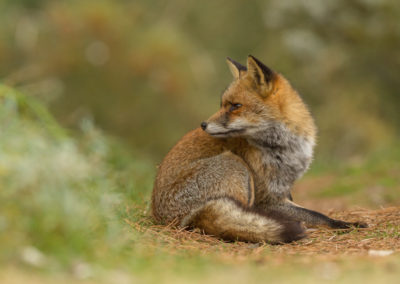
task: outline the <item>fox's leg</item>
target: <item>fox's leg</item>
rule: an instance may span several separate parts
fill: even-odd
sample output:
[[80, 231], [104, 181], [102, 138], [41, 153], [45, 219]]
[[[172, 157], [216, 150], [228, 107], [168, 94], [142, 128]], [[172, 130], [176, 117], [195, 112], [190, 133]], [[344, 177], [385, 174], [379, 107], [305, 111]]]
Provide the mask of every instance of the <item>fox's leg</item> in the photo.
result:
[[364, 228], [368, 227], [367, 224], [360, 222], [347, 222], [339, 220], [333, 219], [323, 214], [300, 206], [291, 201], [287, 200], [286, 201], [273, 206], [271, 207], [273, 208], [282, 212], [283, 212], [295, 220], [305, 222], [306, 225], [313, 226], [327, 226], [331, 228], [340, 229], [355, 227]]
[[229, 198], [235, 200], [245, 208], [251, 207], [254, 202], [254, 184], [252, 175], [247, 166], [241, 158], [228, 151], [219, 155], [194, 161], [190, 166], [188, 170], [191, 175], [185, 175], [182, 183], [168, 191], [173, 193], [172, 197], [168, 196], [168, 200], [173, 200], [163, 207], [169, 207], [169, 213], [173, 209], [177, 214], [180, 226], [188, 226], [193, 215], [204, 206], [206, 202], [220, 198]]
[[229, 197], [236, 200], [245, 207], [251, 207], [254, 202], [254, 183], [252, 174], [245, 162], [238, 156], [229, 151], [227, 151], [219, 155], [199, 161], [197, 161], [196, 182], [200, 192], [202, 192], [204, 200], [215, 199], [221, 197]]

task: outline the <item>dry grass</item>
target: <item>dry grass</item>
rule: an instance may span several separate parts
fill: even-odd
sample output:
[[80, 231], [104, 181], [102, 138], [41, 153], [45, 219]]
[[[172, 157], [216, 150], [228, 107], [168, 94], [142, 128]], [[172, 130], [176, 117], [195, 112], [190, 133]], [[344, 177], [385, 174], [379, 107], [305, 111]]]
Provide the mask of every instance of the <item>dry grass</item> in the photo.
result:
[[400, 251], [400, 207], [389, 207], [376, 210], [359, 209], [339, 212], [330, 215], [336, 218], [351, 221], [362, 221], [368, 224], [369, 228], [363, 229], [341, 230], [333, 230], [321, 228], [308, 230], [308, 236], [300, 241], [282, 245], [254, 244], [242, 242], [225, 242], [211, 236], [204, 235], [195, 231], [178, 230], [170, 227], [135, 223], [126, 220], [134, 229], [143, 232], [148, 242], [146, 246], [164, 250], [172, 254], [181, 252], [205, 255], [215, 254], [219, 260], [232, 261], [248, 260], [261, 261], [272, 256], [278, 261], [283, 257], [297, 255], [315, 255], [329, 257], [348, 255], [368, 255], [371, 250], [389, 250], [395, 252]]
[[390, 207], [377, 210], [357, 209], [359, 210], [343, 211], [332, 214], [334, 218], [352, 221], [360, 220], [368, 224], [369, 228], [364, 229], [342, 230], [316, 229], [309, 232], [309, 237], [297, 243], [282, 245], [275, 250], [287, 254], [294, 254], [298, 253], [307, 254], [325, 254], [329, 255], [346, 254], [367, 254], [369, 250], [391, 250], [400, 251], [400, 207]]
[[[138, 283], [265, 283], [266, 279], [273, 283], [323, 283], [330, 280], [336, 283], [399, 283], [400, 267], [398, 256], [400, 249], [400, 207], [389, 207], [376, 210], [359, 209], [332, 213], [333, 217], [351, 221], [360, 220], [368, 223], [370, 227], [365, 229], [339, 230], [318, 229], [309, 231], [308, 237], [298, 242], [282, 245], [254, 244], [242, 242], [224, 242], [216, 238], [191, 231], [177, 230], [170, 227], [153, 225], [150, 218], [144, 217], [138, 222], [126, 219], [132, 230], [141, 232], [140, 242], [143, 246], [144, 251], [139, 252], [142, 256], [148, 254], [153, 261], [134, 273], [127, 273], [104, 270], [92, 279], [78, 279], [72, 274], [44, 274], [34, 270], [21, 269], [21, 267], [7, 266], [0, 270], [1, 283]], [[372, 250], [390, 250], [393, 255], [389, 257], [375, 257], [368, 252]], [[205, 256], [203, 266], [199, 265], [197, 256]], [[171, 257], [165, 258], [158, 258], [161, 250]], [[176, 268], [184, 266], [184, 270]]]

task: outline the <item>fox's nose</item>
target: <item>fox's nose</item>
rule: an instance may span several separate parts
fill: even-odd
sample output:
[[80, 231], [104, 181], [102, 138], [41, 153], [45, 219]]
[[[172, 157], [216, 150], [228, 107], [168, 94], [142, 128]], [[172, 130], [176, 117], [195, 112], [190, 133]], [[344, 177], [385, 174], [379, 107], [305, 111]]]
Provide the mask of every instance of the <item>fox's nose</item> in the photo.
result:
[[203, 122], [201, 123], [201, 127], [204, 131], [207, 127], [207, 123], [206, 122]]

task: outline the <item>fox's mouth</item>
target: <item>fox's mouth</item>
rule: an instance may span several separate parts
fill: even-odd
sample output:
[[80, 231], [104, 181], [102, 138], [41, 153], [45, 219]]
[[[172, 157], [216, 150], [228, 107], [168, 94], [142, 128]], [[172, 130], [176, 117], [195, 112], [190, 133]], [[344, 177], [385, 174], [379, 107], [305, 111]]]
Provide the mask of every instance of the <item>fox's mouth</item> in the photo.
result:
[[245, 130], [243, 129], [234, 129], [230, 130], [222, 132], [209, 132], [205, 131], [210, 135], [216, 137], [220, 137], [227, 136], [229, 134], [237, 133], [241, 133]]

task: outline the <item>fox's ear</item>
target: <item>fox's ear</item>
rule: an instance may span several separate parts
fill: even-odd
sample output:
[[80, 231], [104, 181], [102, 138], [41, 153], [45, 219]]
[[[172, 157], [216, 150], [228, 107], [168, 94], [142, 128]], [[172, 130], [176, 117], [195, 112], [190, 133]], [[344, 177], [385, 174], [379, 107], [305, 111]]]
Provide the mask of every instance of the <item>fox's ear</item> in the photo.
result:
[[266, 95], [271, 91], [273, 86], [273, 82], [276, 76], [276, 73], [257, 59], [251, 55], [249, 55], [247, 61], [247, 76], [252, 82], [254, 86], [262, 91], [261, 94]]
[[247, 71], [247, 68], [239, 63], [235, 61], [229, 57], [228, 56], [226, 60], [231, 72], [235, 79], [241, 78], [240, 77], [243, 72]]

